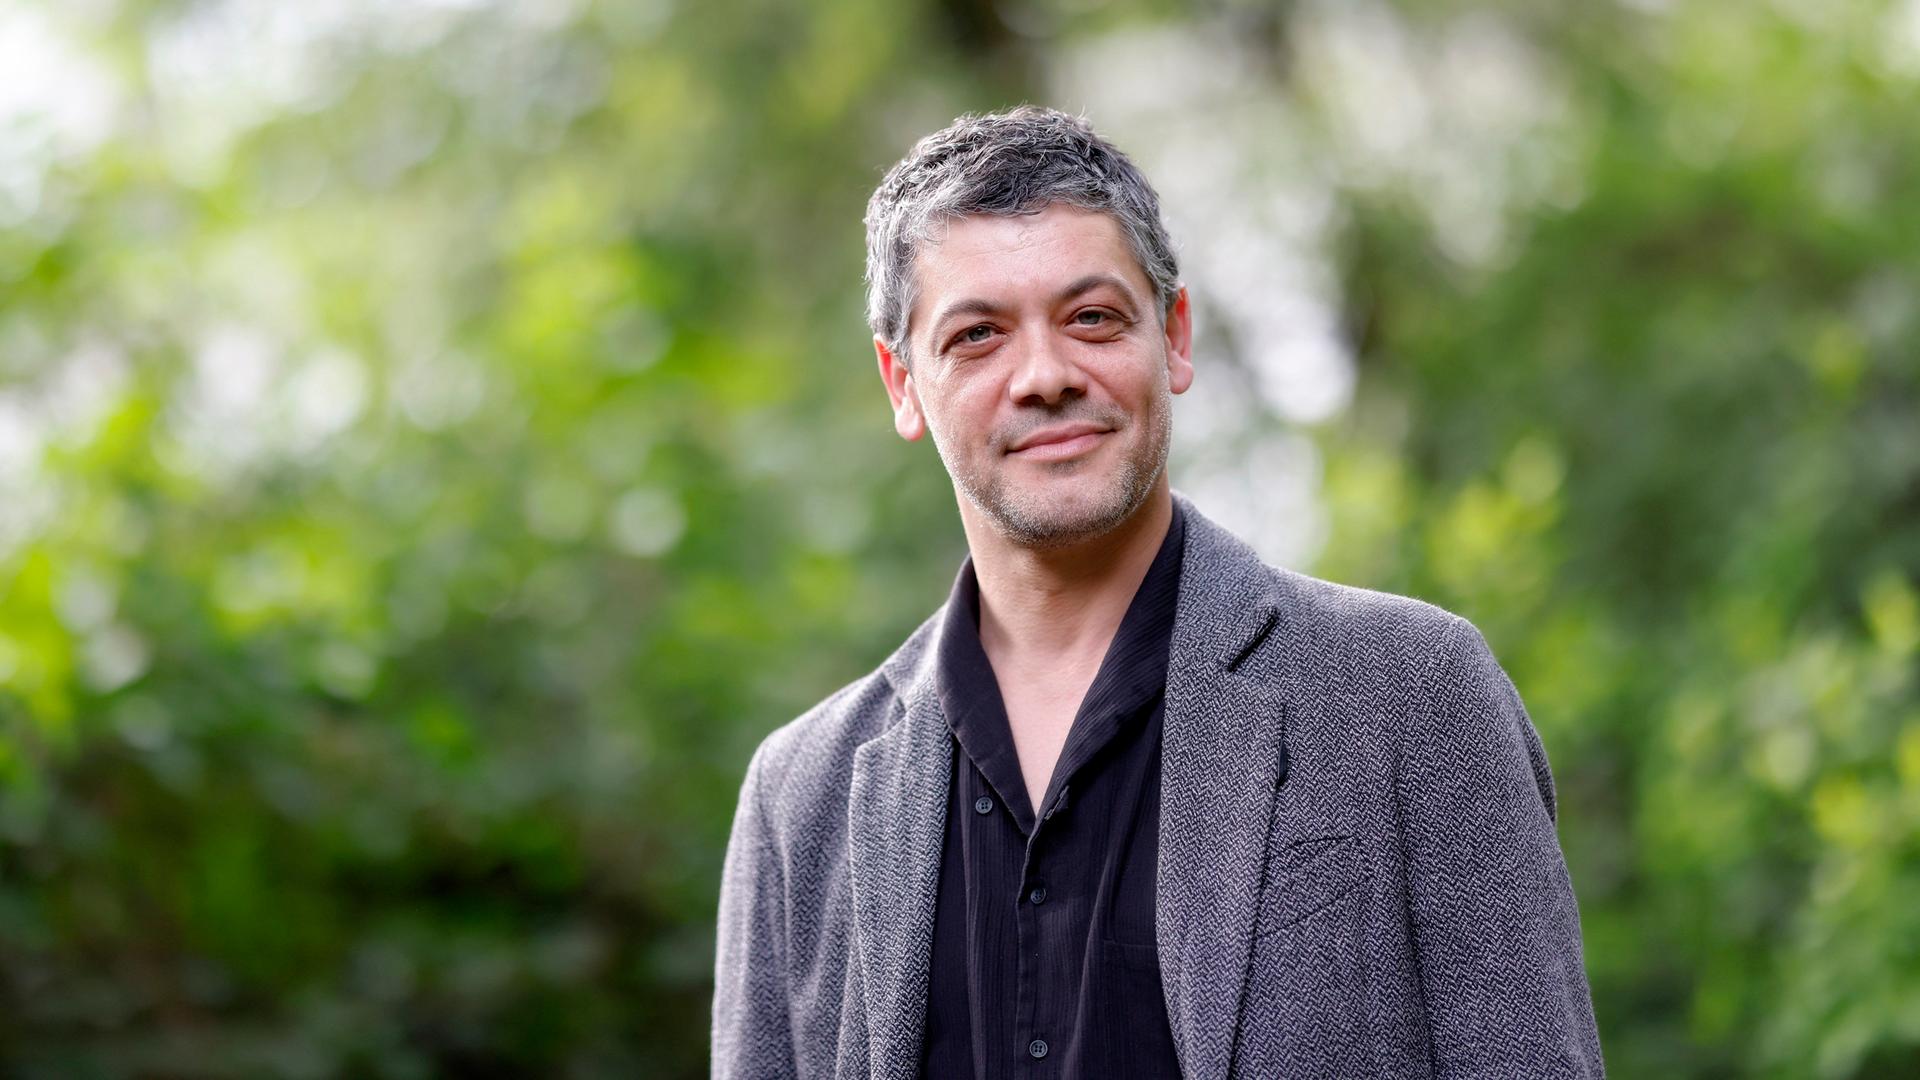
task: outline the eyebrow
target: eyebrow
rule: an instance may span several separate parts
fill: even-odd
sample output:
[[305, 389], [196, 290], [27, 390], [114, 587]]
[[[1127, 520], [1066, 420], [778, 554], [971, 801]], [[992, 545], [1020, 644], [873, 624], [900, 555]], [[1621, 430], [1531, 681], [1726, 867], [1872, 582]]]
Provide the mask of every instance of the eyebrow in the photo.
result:
[[[999, 315], [1008, 312], [1008, 306], [984, 298], [970, 298], [955, 302], [942, 310], [931, 326], [937, 348], [946, 325], [958, 316], [969, 315]], [[1130, 302], [1139, 303], [1134, 293], [1122, 279], [1110, 273], [1096, 272], [1078, 278], [1056, 293], [1050, 302], [1057, 305], [1103, 286], [1109, 286], [1119, 290]]]

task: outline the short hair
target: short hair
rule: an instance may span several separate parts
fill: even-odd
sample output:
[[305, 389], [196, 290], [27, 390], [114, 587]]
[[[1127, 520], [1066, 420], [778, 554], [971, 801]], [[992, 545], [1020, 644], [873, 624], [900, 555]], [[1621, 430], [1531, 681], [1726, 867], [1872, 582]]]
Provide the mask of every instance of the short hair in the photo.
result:
[[885, 176], [870, 199], [865, 217], [867, 245], [867, 318], [872, 330], [903, 363], [910, 363], [907, 348], [908, 321], [918, 291], [912, 268], [921, 246], [938, 223], [975, 214], [1010, 216], [1037, 213], [1058, 202], [1107, 214], [1116, 220], [1135, 258], [1157, 294], [1162, 320], [1170, 313], [1179, 289], [1177, 260], [1160, 214], [1158, 195], [1127, 155], [1095, 133], [1087, 120], [1051, 108], [1023, 105], [994, 114], [963, 114], [945, 128], [921, 139]]

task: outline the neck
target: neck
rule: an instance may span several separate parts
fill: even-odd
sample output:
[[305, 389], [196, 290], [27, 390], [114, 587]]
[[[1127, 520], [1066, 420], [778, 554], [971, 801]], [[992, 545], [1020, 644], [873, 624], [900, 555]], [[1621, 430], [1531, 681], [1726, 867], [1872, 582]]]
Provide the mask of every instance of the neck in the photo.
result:
[[1002, 657], [1017, 658], [1023, 667], [1078, 657], [1098, 659], [1104, 652], [1160, 548], [1172, 520], [1172, 498], [1164, 473], [1147, 499], [1131, 517], [1106, 534], [1064, 547], [1037, 549], [1016, 545], [986, 522], [964, 498], [959, 501], [980, 592], [982, 644], [998, 665]]

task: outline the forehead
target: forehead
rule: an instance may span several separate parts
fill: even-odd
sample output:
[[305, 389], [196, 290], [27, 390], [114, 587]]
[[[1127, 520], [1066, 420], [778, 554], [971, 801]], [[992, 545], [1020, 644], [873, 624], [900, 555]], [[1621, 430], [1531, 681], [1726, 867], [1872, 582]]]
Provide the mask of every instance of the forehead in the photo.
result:
[[920, 248], [913, 266], [919, 288], [912, 314], [914, 327], [924, 327], [923, 318], [953, 301], [980, 299], [1011, 306], [1026, 300], [1040, 301], [1053, 295], [1061, 285], [1095, 273], [1116, 274], [1140, 292], [1136, 299], [1147, 303], [1153, 293], [1145, 274], [1134, 258], [1117, 221], [1110, 214], [1057, 203], [1034, 215], [971, 215], [951, 220]]

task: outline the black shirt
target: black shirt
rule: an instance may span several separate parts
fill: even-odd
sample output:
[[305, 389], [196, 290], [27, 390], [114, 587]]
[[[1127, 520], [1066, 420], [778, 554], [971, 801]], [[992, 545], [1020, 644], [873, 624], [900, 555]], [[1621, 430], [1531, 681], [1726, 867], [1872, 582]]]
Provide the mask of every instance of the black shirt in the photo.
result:
[[962, 565], [947, 608], [938, 659], [939, 693], [956, 742], [936, 907], [922, 1071], [926, 1080], [998, 1080], [1002, 1078], [1178, 1078], [1155, 947], [1154, 880], [1158, 854], [1160, 745], [1167, 660], [1177, 598], [1185, 525], [1177, 503], [1167, 536], [1125, 614], [1071, 725], [1036, 822], [1022, 776], [998, 682], [980, 642], [978, 586], [970, 558]]

